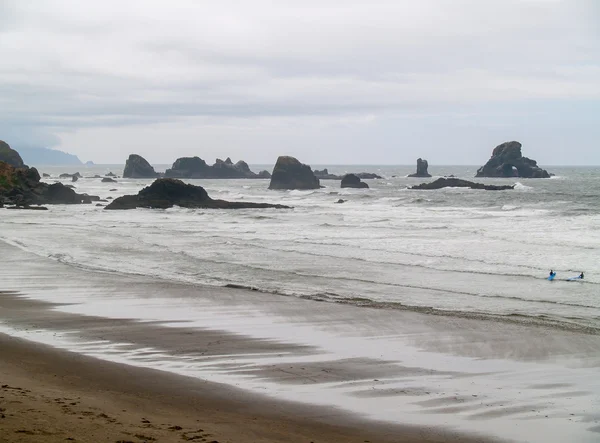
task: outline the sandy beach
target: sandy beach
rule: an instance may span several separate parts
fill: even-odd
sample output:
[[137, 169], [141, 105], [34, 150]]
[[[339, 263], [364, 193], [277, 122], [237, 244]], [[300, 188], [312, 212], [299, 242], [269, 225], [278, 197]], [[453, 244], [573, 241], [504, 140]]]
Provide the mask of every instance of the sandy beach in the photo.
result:
[[3, 441], [146, 441], [250, 441], [349, 442], [594, 441], [600, 430], [597, 404], [600, 339], [597, 335], [532, 325], [331, 304], [236, 289], [181, 285], [145, 277], [111, 274], [80, 269], [36, 256], [0, 242], [6, 266], [0, 269], [0, 346], [2, 434]]
[[68, 441], [91, 442], [171, 442], [190, 441], [215, 442], [414, 442], [474, 442], [483, 440], [459, 437], [434, 429], [423, 429], [368, 423], [359, 420], [351, 424], [350, 417], [336, 417], [335, 412], [278, 403], [255, 397], [222, 386], [151, 370], [130, 367], [80, 356], [2, 335], [0, 339], [2, 354], [0, 361], [0, 431], [0, 442], [61, 442]]

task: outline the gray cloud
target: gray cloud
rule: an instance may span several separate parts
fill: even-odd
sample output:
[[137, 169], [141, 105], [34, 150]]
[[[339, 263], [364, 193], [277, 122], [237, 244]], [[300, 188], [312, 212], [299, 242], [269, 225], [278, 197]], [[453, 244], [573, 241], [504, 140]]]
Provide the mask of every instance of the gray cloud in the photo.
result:
[[[159, 128], [166, 133], [153, 137], [168, 139], [170, 130], [188, 134], [188, 138], [177, 137], [179, 145], [175, 152], [191, 154], [204, 134], [211, 134], [209, 153], [231, 151], [261, 159], [287, 144], [295, 152], [307, 152], [297, 141], [320, 144], [319, 137], [328, 142], [329, 157], [347, 163], [348, 147], [377, 140], [381, 156], [397, 162], [411, 159], [444, 139], [441, 134], [433, 137], [427, 127], [462, 138], [467, 145], [491, 144], [523, 133], [533, 141], [549, 139], [543, 132], [560, 130], [548, 123], [570, 103], [575, 112], [585, 112], [585, 102], [600, 102], [600, 44], [597, 38], [598, 9], [592, 1], [504, 0], [345, 1], [223, 1], [219, 2], [177, 1], [80, 2], [73, 0], [22, 1], [5, 0], [0, 6], [0, 138], [50, 144], [98, 161], [120, 161], [131, 147], [143, 146], [142, 153], [166, 162], [159, 145], [143, 137]], [[584, 122], [575, 125], [582, 150], [591, 149], [596, 132]], [[525, 103], [543, 103], [527, 116], [533, 134], [524, 130], [524, 121], [514, 121]], [[408, 139], [416, 151], [399, 154], [391, 146]], [[477, 131], [464, 125], [464, 115], [480, 115]], [[361, 136], [348, 139], [349, 127], [361, 127]], [[108, 150], [98, 145], [119, 142], [120, 150]], [[444, 153], [433, 150], [432, 155], [447, 158]], [[415, 117], [424, 130], [414, 128]], [[275, 127], [286, 128], [264, 136]], [[231, 136], [236, 131], [246, 136]]]

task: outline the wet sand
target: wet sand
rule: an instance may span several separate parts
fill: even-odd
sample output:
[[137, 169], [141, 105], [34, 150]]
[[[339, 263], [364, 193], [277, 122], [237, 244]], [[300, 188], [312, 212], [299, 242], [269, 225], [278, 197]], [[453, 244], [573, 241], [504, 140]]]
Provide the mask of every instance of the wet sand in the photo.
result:
[[473, 442], [490, 441], [450, 433], [443, 429], [394, 426], [390, 424], [367, 422], [335, 410], [302, 406], [260, 398], [229, 387], [153, 370], [133, 367], [99, 360], [0, 334], [0, 442], [61, 442], [68, 441], [91, 442], [178, 442], [185, 441], [220, 442]]
[[600, 353], [600, 336], [535, 326], [338, 305], [236, 289], [197, 287], [139, 277], [79, 269], [40, 257], [0, 242], [4, 265], [0, 272], [0, 334], [0, 379], [3, 414], [0, 429], [14, 441], [63, 441], [70, 437], [83, 441], [142, 441], [147, 436], [162, 441], [300, 441], [304, 442], [445, 441], [593, 441], [600, 433], [598, 408]]

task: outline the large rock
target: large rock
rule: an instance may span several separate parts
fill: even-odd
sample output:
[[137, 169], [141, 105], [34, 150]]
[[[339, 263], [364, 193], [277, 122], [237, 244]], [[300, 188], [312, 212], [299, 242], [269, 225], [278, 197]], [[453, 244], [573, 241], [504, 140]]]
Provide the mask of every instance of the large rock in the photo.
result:
[[428, 164], [427, 160], [426, 160], [419, 158], [417, 160], [417, 168], [416, 173], [408, 175], [408, 177], [412, 177], [427, 178], [432, 176], [428, 173]]
[[142, 156], [135, 154], [131, 154], [127, 159], [123, 173], [123, 178], [157, 178], [159, 175], [149, 163]]
[[361, 181], [361, 180], [357, 175], [353, 174], [347, 174], [342, 178], [341, 183], [341, 187], [344, 188], [369, 188], [368, 184]]
[[164, 209], [176, 206], [191, 208], [232, 209], [255, 208], [288, 208], [287, 206], [262, 203], [240, 202], [230, 202], [222, 200], [214, 200], [208, 196], [207, 192], [203, 187], [187, 184], [178, 179], [162, 178], [156, 180], [149, 186], [143, 189], [136, 195], [127, 195], [114, 200], [104, 209], [111, 210], [121, 209], [152, 208]]
[[99, 199], [99, 197], [91, 196], [84, 194], [78, 194], [67, 185], [60, 183], [49, 184], [40, 182], [40, 176], [37, 169], [25, 167], [23, 168], [16, 168], [4, 162], [0, 162], [0, 199], [4, 204], [22, 206], [48, 204], [73, 204], [90, 203], [95, 199]]
[[507, 185], [499, 186], [482, 184], [456, 178], [440, 178], [432, 182], [416, 185], [408, 189], [423, 190], [434, 190], [449, 187], [464, 187], [473, 189], [494, 190], [509, 190], [514, 189], [514, 185], [511, 186]]
[[0, 161], [4, 162], [12, 166], [17, 168], [21, 168], [25, 166], [23, 161], [20, 155], [17, 151], [13, 149], [4, 141], [0, 140]]
[[287, 190], [298, 189], [302, 190], [315, 189], [320, 189], [319, 179], [314, 174], [310, 166], [300, 163], [296, 158], [288, 156], [279, 156], [273, 171], [270, 184], [268, 189], [283, 189]]
[[256, 174], [251, 171], [247, 163], [241, 160], [234, 164], [229, 157], [224, 161], [216, 158], [216, 162], [211, 166], [207, 164], [204, 160], [198, 157], [184, 157], [176, 160], [172, 167], [165, 172], [165, 177], [172, 178], [205, 179], [230, 179], [247, 178], [251, 179], [258, 178], [264, 178], [264, 175]]
[[179, 158], [173, 163], [172, 168], [166, 170], [165, 177], [174, 178], [188, 178], [192, 179], [199, 178], [208, 178], [210, 167], [204, 160], [196, 156], [194, 157], [185, 157]]
[[[322, 170], [315, 170], [314, 173], [317, 178], [321, 180], [340, 180], [344, 177], [339, 175], [329, 173], [328, 169], [326, 168]], [[358, 173], [353, 174], [361, 179], [382, 179], [383, 177], [373, 173], [363, 172]]]
[[476, 177], [511, 177], [534, 178], [549, 178], [550, 174], [545, 170], [538, 167], [536, 161], [522, 156], [521, 147], [521, 143], [514, 141], [503, 143], [495, 148], [489, 161], [477, 171]]

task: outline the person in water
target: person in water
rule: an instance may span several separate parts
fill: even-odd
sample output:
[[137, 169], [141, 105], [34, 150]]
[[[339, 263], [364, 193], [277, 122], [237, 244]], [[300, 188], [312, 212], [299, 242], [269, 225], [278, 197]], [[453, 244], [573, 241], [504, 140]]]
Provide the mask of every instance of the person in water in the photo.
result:
[[579, 276], [580, 279], [584, 279], [584, 274], [582, 271], [581, 274]]
[[550, 277], [554, 276], [557, 274], [552, 270], [550, 270], [549, 278]]

